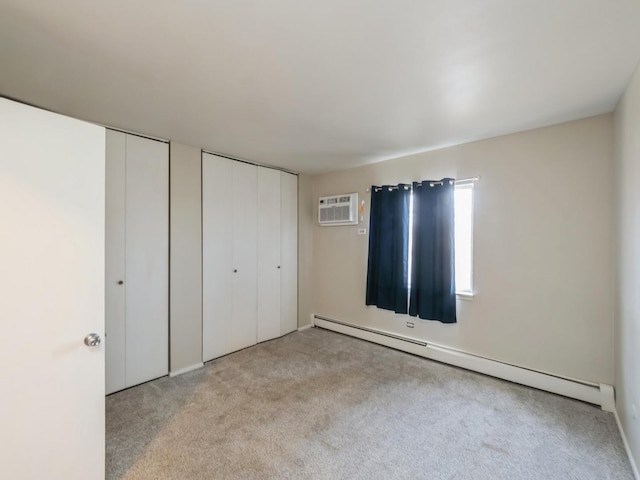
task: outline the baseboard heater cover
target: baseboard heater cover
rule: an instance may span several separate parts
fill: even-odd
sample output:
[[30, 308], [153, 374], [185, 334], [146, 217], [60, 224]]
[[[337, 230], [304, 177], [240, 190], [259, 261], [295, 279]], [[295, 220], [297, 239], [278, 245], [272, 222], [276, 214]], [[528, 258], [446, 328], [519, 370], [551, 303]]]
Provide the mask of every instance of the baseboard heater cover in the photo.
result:
[[517, 366], [467, 353], [459, 350], [437, 345], [373, 328], [353, 324], [317, 315], [313, 315], [314, 326], [341, 333], [434, 360], [516, 383], [576, 399], [600, 406], [605, 411], [613, 412], [615, 408], [614, 391], [612, 386], [557, 376], [551, 374]]

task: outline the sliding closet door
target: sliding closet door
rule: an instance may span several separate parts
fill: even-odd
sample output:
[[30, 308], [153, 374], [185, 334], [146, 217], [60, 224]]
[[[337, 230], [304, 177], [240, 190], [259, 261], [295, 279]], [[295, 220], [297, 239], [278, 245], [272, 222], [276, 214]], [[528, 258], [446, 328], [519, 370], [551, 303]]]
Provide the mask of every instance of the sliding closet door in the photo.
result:
[[232, 347], [234, 351], [256, 344], [257, 316], [257, 221], [258, 215], [257, 192], [257, 166], [233, 161], [233, 217], [232, 222], [233, 244], [233, 316], [231, 328], [232, 332]]
[[168, 144], [131, 135], [126, 136], [126, 275], [125, 287], [126, 301], [126, 339], [127, 387], [168, 374], [168, 172]]
[[126, 137], [124, 133], [107, 130], [106, 137], [106, 192], [105, 255], [105, 329], [106, 390], [107, 394], [126, 388], [125, 341], [126, 330], [125, 325], [125, 319], [126, 311], [124, 282], [126, 273], [126, 264], [125, 247], [126, 243], [125, 232], [126, 198], [125, 194], [126, 154]]
[[281, 247], [281, 332], [282, 336], [297, 329], [298, 272], [298, 176], [281, 172]]
[[232, 352], [232, 331], [230, 327], [233, 316], [233, 289], [232, 276], [234, 267], [233, 254], [233, 234], [231, 229], [233, 214], [232, 193], [233, 169], [231, 160], [204, 153], [202, 159], [202, 214], [203, 256], [203, 362]]
[[258, 201], [260, 208], [258, 219], [258, 321], [257, 340], [260, 342], [275, 338], [281, 335], [280, 314], [280, 281], [281, 263], [280, 259], [281, 227], [281, 209], [280, 178], [281, 172], [273, 169], [259, 167], [258, 172]]

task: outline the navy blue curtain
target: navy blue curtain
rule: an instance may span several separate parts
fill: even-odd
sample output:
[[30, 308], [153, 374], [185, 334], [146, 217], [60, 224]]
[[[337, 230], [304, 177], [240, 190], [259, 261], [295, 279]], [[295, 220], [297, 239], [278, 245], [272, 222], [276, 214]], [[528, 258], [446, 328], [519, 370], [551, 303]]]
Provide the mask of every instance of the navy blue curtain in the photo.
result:
[[385, 186], [371, 188], [371, 198], [369, 248], [366, 301], [366, 305], [375, 305], [379, 308], [390, 310], [400, 313], [407, 313], [408, 286], [408, 251], [409, 229], [409, 212], [410, 190], [408, 185], [401, 184], [393, 187]]
[[454, 179], [446, 178], [440, 181], [413, 182], [413, 215], [411, 288], [409, 314], [423, 319], [436, 320], [445, 323], [456, 323], [454, 224]]

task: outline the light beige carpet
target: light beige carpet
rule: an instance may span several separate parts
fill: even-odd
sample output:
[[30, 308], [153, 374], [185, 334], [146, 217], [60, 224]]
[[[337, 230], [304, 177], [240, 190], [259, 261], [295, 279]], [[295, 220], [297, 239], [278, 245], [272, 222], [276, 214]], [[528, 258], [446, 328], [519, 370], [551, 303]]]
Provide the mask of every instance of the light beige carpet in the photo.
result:
[[107, 397], [107, 479], [470, 479], [633, 479], [632, 473], [613, 416], [594, 406], [445, 365], [317, 328], [295, 333], [215, 360], [202, 369], [173, 378], [166, 377]]

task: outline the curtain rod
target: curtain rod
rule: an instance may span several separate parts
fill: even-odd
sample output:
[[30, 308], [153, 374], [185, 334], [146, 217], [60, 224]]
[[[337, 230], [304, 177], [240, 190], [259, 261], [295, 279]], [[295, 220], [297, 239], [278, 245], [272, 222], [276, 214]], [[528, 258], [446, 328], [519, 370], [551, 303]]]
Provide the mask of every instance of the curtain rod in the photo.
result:
[[[480, 180], [480, 176], [473, 176], [475, 177], [470, 177], [462, 179], [458, 179], [454, 180], [454, 184], [463, 183], [472, 183]], [[429, 184], [432, 188], [435, 185], [442, 185], [442, 181], [430, 181]], [[394, 190], [400, 188], [397, 186], [390, 186], [388, 190]], [[406, 190], [412, 188], [411, 185], [405, 185], [404, 188]], [[422, 182], [417, 182], [418, 186], [422, 186]], [[367, 187], [366, 192], [369, 193], [371, 189]], [[373, 187], [376, 189], [382, 189], [382, 187]], [[380, 190], [375, 190], [378, 191]]]
[[470, 177], [461, 179], [457, 179], [456, 178], [455, 183], [467, 183], [471, 182], [472, 183], [480, 180], [480, 176], [473, 176], [475, 177]]

